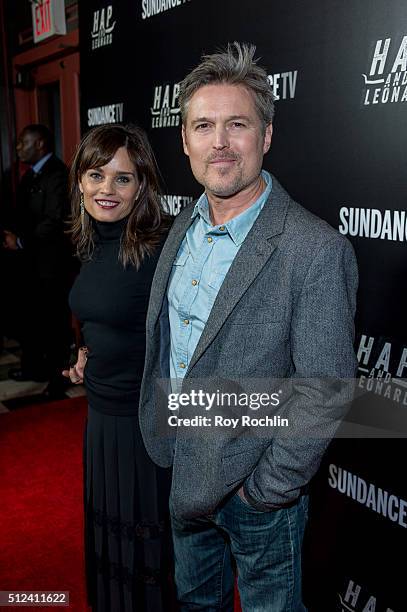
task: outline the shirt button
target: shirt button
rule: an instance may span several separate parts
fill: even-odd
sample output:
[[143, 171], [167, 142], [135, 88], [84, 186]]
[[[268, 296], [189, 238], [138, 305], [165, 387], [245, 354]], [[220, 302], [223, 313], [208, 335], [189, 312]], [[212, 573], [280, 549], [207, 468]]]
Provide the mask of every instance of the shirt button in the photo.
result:
[[219, 229], [221, 231], [225, 231], [225, 226], [220, 226]]
[[181, 369], [185, 369], [186, 367], [185, 363], [181, 362], [179, 365], [179, 366]]
[[212, 237], [208, 237], [207, 239], [208, 243], [212, 243], [213, 241]]
[[185, 325], [187, 325], [191, 322], [187, 319], [183, 319], [185, 320], [183, 321]]
[[198, 280], [194, 279], [192, 281], [192, 285], [195, 286], [198, 284]]

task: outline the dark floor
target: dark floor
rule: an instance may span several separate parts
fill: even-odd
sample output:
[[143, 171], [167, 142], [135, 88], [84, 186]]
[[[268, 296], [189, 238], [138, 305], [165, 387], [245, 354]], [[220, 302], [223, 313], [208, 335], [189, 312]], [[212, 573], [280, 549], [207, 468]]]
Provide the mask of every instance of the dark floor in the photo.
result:
[[[20, 363], [20, 348], [17, 342], [12, 339], [5, 338], [3, 352], [0, 353], [0, 413], [21, 408], [25, 406], [40, 403], [44, 403], [50, 401], [43, 393], [47, 386], [47, 382], [38, 383], [33, 381], [17, 382], [8, 378], [8, 373], [11, 368], [18, 367]], [[69, 387], [66, 391], [66, 397], [75, 397], [86, 394], [83, 385]]]

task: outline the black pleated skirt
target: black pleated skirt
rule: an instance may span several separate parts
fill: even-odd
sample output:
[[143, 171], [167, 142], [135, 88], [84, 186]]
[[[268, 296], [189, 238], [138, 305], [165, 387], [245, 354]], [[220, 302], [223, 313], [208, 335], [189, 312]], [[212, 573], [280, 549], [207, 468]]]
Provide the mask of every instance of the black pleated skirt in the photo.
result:
[[85, 435], [84, 465], [85, 471], [84, 483], [85, 519], [85, 545], [88, 599], [93, 611], [101, 612], [166, 612], [174, 609], [174, 593], [172, 578], [171, 542], [168, 511], [168, 500], [170, 485], [170, 472], [154, 465], [147, 454], [142, 439], [137, 416], [116, 416], [103, 414], [89, 407], [88, 419]]

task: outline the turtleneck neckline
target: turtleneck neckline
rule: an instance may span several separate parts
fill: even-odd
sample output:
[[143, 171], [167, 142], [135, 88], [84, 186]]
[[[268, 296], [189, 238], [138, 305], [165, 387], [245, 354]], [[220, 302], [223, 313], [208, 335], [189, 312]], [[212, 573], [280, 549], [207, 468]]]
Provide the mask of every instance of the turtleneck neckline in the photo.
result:
[[115, 240], [120, 239], [127, 222], [127, 217], [114, 222], [98, 221], [93, 218], [93, 222], [95, 230], [95, 236], [96, 240], [100, 240], [104, 241]]

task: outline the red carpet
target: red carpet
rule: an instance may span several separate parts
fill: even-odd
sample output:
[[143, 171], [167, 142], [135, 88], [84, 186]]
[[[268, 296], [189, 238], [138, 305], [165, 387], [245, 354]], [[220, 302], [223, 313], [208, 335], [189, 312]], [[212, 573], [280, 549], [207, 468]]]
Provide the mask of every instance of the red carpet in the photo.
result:
[[[43, 405], [39, 405], [0, 415], [0, 590], [70, 591], [70, 605], [68, 609], [77, 612], [87, 612], [85, 591], [82, 534], [83, 527], [82, 506], [82, 444], [86, 405], [85, 397]], [[51, 607], [35, 606], [35, 609], [50, 611]], [[14, 610], [17, 608], [6, 606], [0, 610]], [[236, 600], [235, 612], [241, 609]]]
[[[86, 411], [86, 399], [80, 398], [35, 406], [0, 415], [0, 590], [46, 590], [70, 592], [70, 605], [68, 609], [80, 612], [86, 612], [82, 534], [82, 445], [84, 422]], [[2, 607], [1, 610], [15, 610], [15, 607]], [[50, 610], [50, 607], [35, 607], [40, 610]]]

